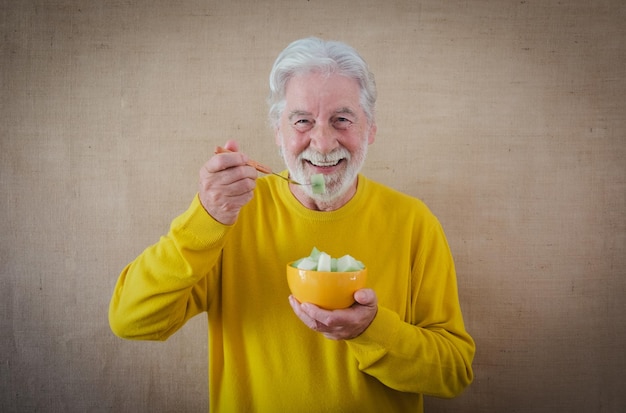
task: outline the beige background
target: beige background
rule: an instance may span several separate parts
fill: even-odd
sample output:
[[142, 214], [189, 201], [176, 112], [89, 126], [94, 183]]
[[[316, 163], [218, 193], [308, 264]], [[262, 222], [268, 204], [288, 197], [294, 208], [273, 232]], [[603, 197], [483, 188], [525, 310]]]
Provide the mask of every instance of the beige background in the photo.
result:
[[216, 145], [235, 137], [247, 153], [278, 168], [280, 164], [265, 118], [267, 74], [277, 53], [293, 39], [310, 35], [343, 40], [356, 46], [370, 63], [379, 85], [378, 134], [364, 173], [427, 202], [444, 224], [458, 267], [460, 294], [468, 328], [476, 339], [475, 382], [459, 399], [426, 401], [430, 412], [620, 412], [626, 405], [626, 247], [626, 7], [623, 1], [424, 0], [364, 1], [277, 0], [271, 1], [18, 1], [0, 0], [1, 187], [0, 218], [0, 409], [4, 412], [198, 412], [207, 410], [206, 320], [199, 316], [166, 343], [124, 342], [109, 333], [107, 306], [116, 277], [124, 265], [167, 230], [170, 220], [187, 207], [195, 192], [198, 169]]

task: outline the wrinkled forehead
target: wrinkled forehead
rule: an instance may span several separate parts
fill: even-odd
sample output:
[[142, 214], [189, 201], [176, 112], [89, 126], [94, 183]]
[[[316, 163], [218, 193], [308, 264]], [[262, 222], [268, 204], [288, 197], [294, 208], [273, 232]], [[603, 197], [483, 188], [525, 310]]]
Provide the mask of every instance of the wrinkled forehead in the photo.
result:
[[287, 84], [285, 90], [286, 110], [290, 113], [298, 111], [303, 112], [313, 112], [322, 108], [328, 111], [351, 113], [356, 114], [362, 110], [360, 100], [360, 89], [357, 81], [349, 77], [333, 74], [329, 75], [316, 73], [306, 73], [291, 78]]

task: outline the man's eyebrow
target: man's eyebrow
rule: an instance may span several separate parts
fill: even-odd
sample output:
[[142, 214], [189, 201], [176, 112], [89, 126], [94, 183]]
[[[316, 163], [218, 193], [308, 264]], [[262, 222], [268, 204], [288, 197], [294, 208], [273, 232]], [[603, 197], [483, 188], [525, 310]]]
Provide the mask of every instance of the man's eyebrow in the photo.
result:
[[290, 113], [288, 119], [291, 120], [292, 120], [296, 117], [303, 116], [310, 116], [311, 114], [312, 113], [301, 110], [295, 110], [291, 112]]
[[[357, 115], [355, 111], [348, 107], [341, 107], [333, 112], [334, 115], [338, 115], [347, 114], [352, 116], [357, 117]], [[297, 117], [304, 116], [309, 116], [313, 115], [309, 112], [304, 110], [294, 110], [289, 113], [288, 119], [290, 120], [290, 121]]]
[[355, 112], [355, 111], [348, 107], [343, 107], [338, 109], [333, 113], [337, 115], [344, 114], [348, 114], [356, 117], [357, 116]]

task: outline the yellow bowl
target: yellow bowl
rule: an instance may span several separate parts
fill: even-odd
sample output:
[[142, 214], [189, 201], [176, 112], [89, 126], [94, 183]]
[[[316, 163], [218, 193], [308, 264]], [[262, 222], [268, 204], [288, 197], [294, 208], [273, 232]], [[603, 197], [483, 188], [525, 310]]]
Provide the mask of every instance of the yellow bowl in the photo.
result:
[[307, 302], [312, 303], [322, 308], [332, 310], [350, 307], [354, 302], [353, 296], [356, 291], [365, 287], [367, 278], [367, 268], [358, 271], [344, 272], [331, 272], [304, 270], [293, 267], [290, 262], [287, 266], [287, 281], [292, 294], [301, 303]]

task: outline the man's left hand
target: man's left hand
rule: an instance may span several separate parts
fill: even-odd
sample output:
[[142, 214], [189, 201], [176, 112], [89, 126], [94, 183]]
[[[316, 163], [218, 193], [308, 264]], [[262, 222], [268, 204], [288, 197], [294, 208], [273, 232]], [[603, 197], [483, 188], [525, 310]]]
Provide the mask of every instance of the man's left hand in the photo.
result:
[[309, 328], [322, 334], [329, 339], [338, 340], [345, 340], [354, 338], [363, 333], [371, 323], [376, 315], [377, 311], [377, 297], [374, 291], [370, 289], [362, 289], [355, 292], [354, 297], [356, 302], [350, 307], [345, 309], [335, 310], [326, 310], [310, 303], [300, 303], [292, 296], [289, 297], [289, 301], [295, 313]]

